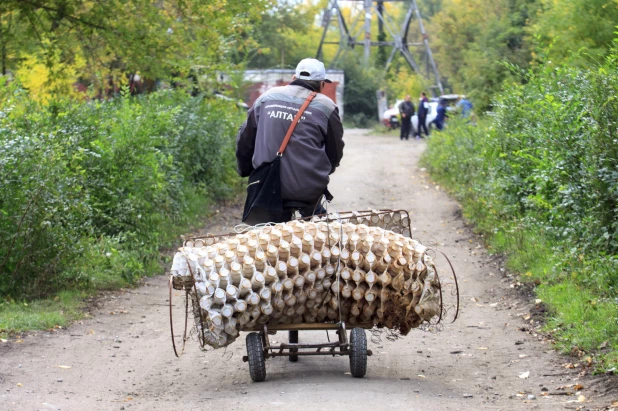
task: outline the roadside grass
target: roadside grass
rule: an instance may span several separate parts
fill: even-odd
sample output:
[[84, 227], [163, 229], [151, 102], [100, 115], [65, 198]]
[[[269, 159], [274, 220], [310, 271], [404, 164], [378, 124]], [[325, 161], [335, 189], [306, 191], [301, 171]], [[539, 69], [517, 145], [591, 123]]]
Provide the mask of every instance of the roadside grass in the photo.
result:
[[572, 352], [574, 348], [582, 347], [587, 352], [598, 351], [603, 354], [597, 358], [601, 360], [600, 367], [604, 365], [608, 368], [614, 367], [618, 358], [618, 345], [615, 338], [618, 333], [618, 323], [607, 319], [616, 318], [616, 303], [601, 300], [594, 294], [571, 280], [567, 280], [553, 285], [544, 284], [537, 288], [537, 296], [546, 301], [551, 301], [552, 312], [545, 329], [557, 337], [557, 346], [564, 352]]
[[537, 297], [550, 308], [543, 331], [548, 333], [555, 339], [557, 347], [562, 353], [580, 354], [579, 349], [588, 354], [595, 354], [596, 367], [600, 372], [618, 366], [618, 302], [602, 297], [604, 293], [582, 284], [577, 278], [578, 273], [585, 271], [590, 262], [583, 258], [573, 261], [560, 254], [561, 248], [534, 230], [514, 230], [501, 231], [489, 236], [490, 250], [507, 255], [507, 267], [510, 271], [518, 274], [522, 282], [534, 284]]
[[538, 283], [552, 280], [556, 271], [556, 264], [554, 254], [548, 241], [536, 232], [530, 230], [513, 228], [509, 230], [499, 231], [490, 236], [490, 250], [508, 255], [507, 266], [508, 269], [522, 275], [525, 281]]
[[478, 205], [458, 196], [456, 187], [449, 186], [448, 178], [441, 178], [434, 176], [435, 180], [445, 187], [461, 201], [465, 218], [475, 225], [477, 231], [483, 234], [490, 252], [502, 254], [507, 257], [506, 267], [519, 276], [520, 281], [534, 285], [536, 295], [550, 309], [543, 331], [552, 336], [560, 352], [586, 356], [591, 355], [595, 363], [595, 369], [600, 372], [618, 369], [618, 301], [603, 297], [603, 293], [585, 286], [576, 280], [577, 274], [585, 269], [587, 265], [594, 265], [589, 261], [583, 260], [569, 261], [561, 253], [559, 245], [553, 244], [536, 230], [509, 227], [498, 230], [482, 230], [478, 227], [488, 227], [490, 222], [495, 223], [493, 218], [483, 219], [481, 215], [471, 211]]
[[46, 330], [58, 327], [65, 327], [73, 321], [83, 318], [84, 314], [83, 308], [84, 306], [83, 300], [88, 294], [82, 291], [62, 291], [55, 296], [49, 298], [27, 302], [4, 301], [0, 303], [0, 338], [6, 338], [10, 335], [18, 334], [30, 330]]
[[381, 123], [376, 123], [370, 130], [368, 134], [368, 135], [383, 136], [387, 135], [389, 136], [391, 135], [395, 135], [395, 132], [399, 130], [395, 129], [397, 130], [391, 130]]
[[[390, 129], [382, 123], [376, 123], [370, 130], [366, 135], [377, 136], [382, 136], [395, 137], [399, 138], [400, 134], [400, 128]], [[410, 139], [413, 140], [414, 138], [414, 133], [412, 130], [410, 134]], [[435, 129], [431, 131], [435, 131]]]
[[359, 121], [355, 118], [345, 118], [342, 123], [345, 129], [367, 129], [372, 130], [380, 126], [380, 123], [372, 119], [363, 119]]

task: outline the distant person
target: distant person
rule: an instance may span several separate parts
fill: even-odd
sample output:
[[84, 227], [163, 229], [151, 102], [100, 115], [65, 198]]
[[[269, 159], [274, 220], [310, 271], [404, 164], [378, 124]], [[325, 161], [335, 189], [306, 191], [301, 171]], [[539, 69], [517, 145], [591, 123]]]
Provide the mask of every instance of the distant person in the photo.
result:
[[456, 106], [460, 111], [461, 114], [463, 118], [467, 118], [471, 116], [473, 107], [473, 104], [467, 99], [465, 95], [462, 95], [456, 105]]
[[426, 136], [430, 136], [428, 131], [426, 122], [429, 109], [429, 101], [427, 97], [425, 92], [422, 92], [420, 98], [419, 106], [418, 111], [418, 127], [416, 137], [418, 139], [422, 137], [422, 131], [424, 130]]
[[411, 101], [410, 95], [406, 95], [405, 99], [406, 100], [399, 105], [399, 111], [401, 115], [401, 123], [400, 140], [408, 140], [409, 138], [412, 123], [411, 122], [412, 118], [415, 109], [414, 105]]
[[447, 117], [448, 119], [448, 115], [446, 111], [446, 101], [443, 99], [441, 99], [438, 106], [437, 110], [437, 114], [435, 119], [432, 122], [436, 127], [439, 131], [443, 130], [445, 123]]

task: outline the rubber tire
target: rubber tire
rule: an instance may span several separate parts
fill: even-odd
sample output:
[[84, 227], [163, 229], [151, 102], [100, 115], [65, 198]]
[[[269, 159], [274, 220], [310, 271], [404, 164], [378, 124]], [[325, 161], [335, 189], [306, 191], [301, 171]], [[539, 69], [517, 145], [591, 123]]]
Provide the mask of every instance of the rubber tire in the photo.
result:
[[351, 330], [350, 337], [350, 367], [351, 375], [356, 378], [362, 378], [365, 376], [367, 368], [367, 342], [365, 330], [360, 328], [355, 328]]
[[[292, 330], [294, 331], [289, 331], [289, 343], [298, 343], [299, 339], [297, 330]], [[298, 355], [290, 355], [289, 357], [289, 361], [292, 362], [297, 362], [298, 360]], [[298, 349], [290, 349], [290, 352], [293, 353], [298, 352]]]
[[266, 376], [265, 359], [262, 339], [260, 334], [256, 332], [249, 333], [246, 338], [246, 343], [250, 376], [254, 382], [261, 382], [265, 380]]

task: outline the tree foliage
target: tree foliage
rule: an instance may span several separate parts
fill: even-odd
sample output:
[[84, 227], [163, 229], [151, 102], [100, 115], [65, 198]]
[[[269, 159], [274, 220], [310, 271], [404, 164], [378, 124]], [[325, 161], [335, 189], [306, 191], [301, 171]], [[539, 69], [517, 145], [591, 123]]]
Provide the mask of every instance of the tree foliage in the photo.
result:
[[[168, 79], [174, 76], [185, 75], [196, 66], [211, 72], [228, 66], [230, 52], [249, 46], [254, 42], [244, 35], [267, 5], [268, 0], [176, 0], [162, 1], [140, 0], [5, 0], [0, 3], [0, 63], [3, 73], [10, 71], [17, 72], [25, 63], [39, 71], [49, 91], [64, 91], [64, 86], [57, 90], [56, 82], [65, 83], [69, 77], [104, 90], [111, 83], [126, 82], [126, 73], [137, 73], [152, 79]], [[29, 81], [22, 71], [19, 76], [25, 83]]]
[[[602, 60], [610, 51], [616, 25], [618, 21], [618, 2], [612, 0], [443, 0], [439, 11], [429, 18], [429, 31], [431, 35], [431, 43], [441, 73], [456, 92], [470, 95], [482, 110], [491, 108], [491, 99], [504, 82], [518, 81], [504, 63], [514, 64], [523, 69], [550, 61], [554, 64], [567, 63], [573, 66], [584, 67]], [[538, 50], [550, 50], [544, 62], [538, 62]]]
[[255, 43], [253, 48], [248, 48], [236, 58], [246, 61], [249, 68], [260, 69], [295, 67], [298, 61], [307, 57], [314, 57], [319, 43], [319, 30], [314, 27], [315, 17], [319, 12], [320, 6], [298, 0], [282, 0], [272, 3], [253, 28], [248, 34]]
[[377, 91], [383, 83], [383, 72], [373, 67], [367, 67], [362, 64], [358, 56], [349, 54], [344, 60], [343, 67], [345, 78], [344, 101], [346, 116], [346, 121], [356, 127], [368, 127], [375, 123], [378, 118], [377, 99]]
[[614, 0], [538, 0], [540, 7], [537, 15], [533, 16], [534, 22], [529, 33], [538, 35], [542, 48], [550, 48], [549, 56], [553, 62], [567, 61], [576, 66], [587, 66], [594, 62], [600, 62], [608, 53], [613, 41], [618, 23], [618, 2]]
[[510, 70], [502, 64], [506, 62], [516, 64], [522, 67], [527, 67], [530, 59], [530, 43], [526, 40], [529, 15], [535, 6], [535, 0], [469, 0], [465, 1], [455, 0], [445, 0], [442, 5], [442, 10], [432, 18], [429, 27], [432, 34], [432, 44], [440, 72], [454, 88], [456, 92], [469, 95], [481, 108], [488, 108], [493, 95], [505, 80], [513, 80]]

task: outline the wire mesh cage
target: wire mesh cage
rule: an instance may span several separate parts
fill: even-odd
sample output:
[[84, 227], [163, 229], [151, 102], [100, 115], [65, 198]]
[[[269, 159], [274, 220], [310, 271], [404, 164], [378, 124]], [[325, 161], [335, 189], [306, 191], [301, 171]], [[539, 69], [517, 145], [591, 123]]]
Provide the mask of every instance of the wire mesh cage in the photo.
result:
[[[311, 223], [324, 231], [324, 247], [330, 248], [336, 245], [343, 232], [336, 235], [335, 226], [340, 230], [348, 223], [357, 227], [376, 227], [401, 237], [412, 239], [411, 218], [406, 210], [363, 210], [317, 215], [295, 220], [304, 223]], [[436, 305], [435, 313], [430, 319], [407, 324], [400, 320], [410, 313], [386, 311], [379, 314], [383, 320], [362, 323], [363, 328], [374, 328], [374, 339], [380, 331], [375, 329], [379, 328], [388, 332], [387, 338], [394, 338], [398, 333], [405, 335], [411, 328], [438, 329], [438, 325], [449, 317], [454, 321], [458, 317], [459, 307], [459, 294], [456, 276], [453, 268], [449, 261], [451, 273], [431, 280], [437, 282]], [[177, 277], [172, 276], [170, 280], [170, 306], [172, 289], [186, 291], [185, 332], [183, 336], [183, 345], [187, 338], [187, 319], [191, 313], [200, 347], [226, 345], [226, 341], [212, 341], [212, 321], [206, 321], [212, 313], [206, 312], [200, 303], [200, 299], [195, 279], [199, 277], [199, 273], [190, 272], [191, 276]], [[342, 321], [342, 311], [355, 326], [355, 318], [371, 318], [370, 311], [376, 308], [372, 303], [352, 304], [352, 298], [335, 297], [334, 302], [330, 301], [331, 309], [328, 317], [311, 318], [311, 322], [337, 323]], [[272, 233], [279, 225], [274, 224], [255, 227], [249, 227], [242, 233], [209, 234], [192, 238], [184, 242], [183, 247], [211, 247], [221, 242], [228, 241], [248, 233], [254, 233], [257, 241], [262, 233]], [[272, 301], [281, 305], [269, 311], [273, 316], [262, 315], [260, 319], [243, 324], [233, 321], [233, 328], [237, 330], [225, 330], [237, 335], [238, 331], [256, 330], [265, 325], [277, 324], [282, 312], [285, 316], [293, 312], [297, 314], [301, 308], [296, 307], [292, 301], [275, 300], [274, 293]], [[414, 309], [413, 304], [419, 304], [418, 298], [412, 299], [412, 290], [400, 288], [397, 292], [392, 292], [390, 298], [405, 300], [409, 304], [407, 310]], [[340, 273], [345, 265], [337, 261], [336, 276], [338, 284], [336, 293], [343, 295], [346, 291], [345, 287], [341, 287]], [[276, 258], [271, 260], [267, 258], [264, 270], [279, 270]], [[416, 256], [417, 261], [429, 252], [435, 256], [441, 253], [436, 247], [424, 247], [423, 256]], [[290, 323], [294, 323], [296, 327], [308, 317], [301, 314], [295, 316]], [[258, 243], [257, 247], [267, 251], [268, 243]], [[438, 276], [433, 260], [428, 258], [429, 264]], [[230, 325], [223, 317], [221, 327]], [[361, 291], [369, 296], [366, 285]], [[356, 292], [360, 287], [358, 280], [356, 289], [347, 292]], [[379, 301], [380, 296], [376, 294], [372, 299]], [[192, 301], [189, 309], [188, 300]], [[426, 298], [424, 293], [420, 298]], [[337, 315], [330, 315], [333, 311]]]

